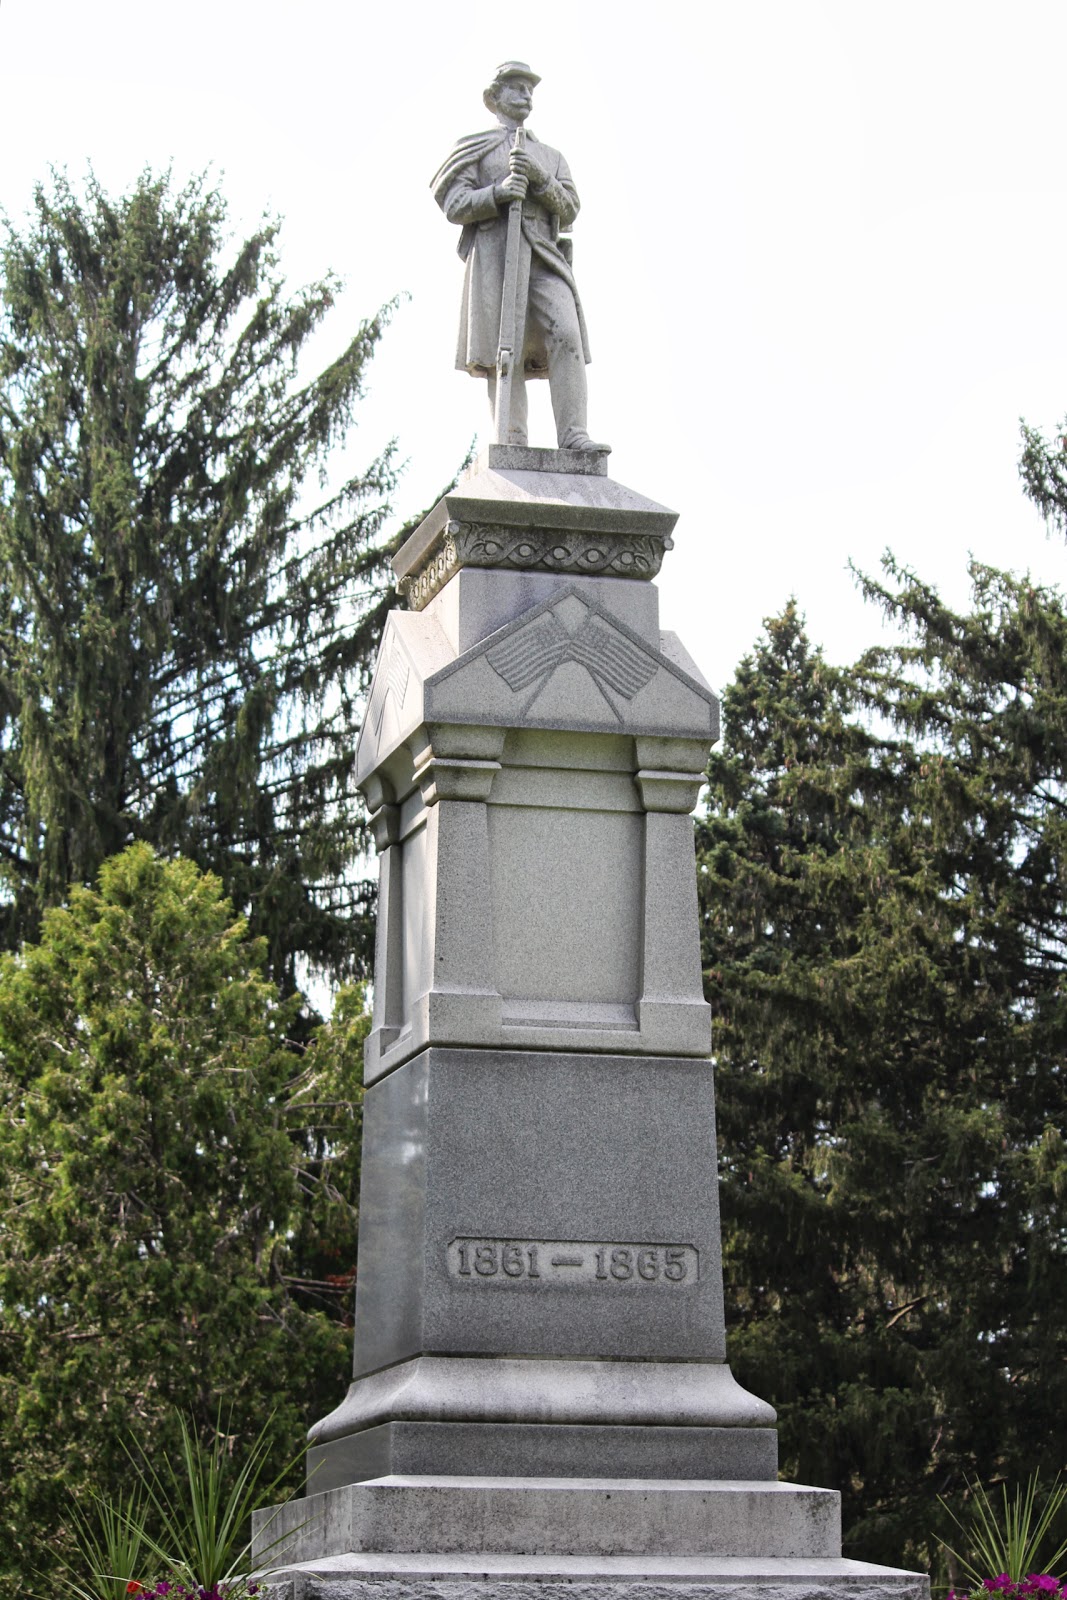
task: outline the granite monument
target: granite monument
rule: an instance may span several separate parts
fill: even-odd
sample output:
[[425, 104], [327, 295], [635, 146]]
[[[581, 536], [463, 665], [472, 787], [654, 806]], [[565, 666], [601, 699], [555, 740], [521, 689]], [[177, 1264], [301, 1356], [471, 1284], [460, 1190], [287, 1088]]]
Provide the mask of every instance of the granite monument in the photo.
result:
[[[661, 628], [655, 580], [677, 520], [669, 509], [613, 480], [585, 431], [584, 322], [556, 229], [578, 206], [563, 158], [531, 140], [521, 162], [511, 147], [538, 79], [523, 63], [505, 63], [488, 92], [502, 131], [459, 143], [435, 182], [436, 197], [468, 237], [461, 366], [489, 375], [506, 431], [404, 544], [393, 562], [406, 607], [389, 614], [356, 755], [356, 780], [367, 801], [381, 863], [373, 1025], [368, 1039], [353, 1380], [341, 1404], [310, 1431], [307, 1497], [257, 1521], [261, 1554], [280, 1536], [290, 1593], [343, 1600], [513, 1600], [765, 1597], [925, 1600], [925, 1577], [842, 1560], [837, 1493], [778, 1482], [774, 1410], [738, 1385], [726, 1363], [709, 1011], [702, 994], [692, 817], [718, 718], [717, 700], [679, 639]], [[501, 371], [521, 347], [525, 369], [548, 372], [562, 449], [529, 449], [522, 438], [521, 381], [501, 413]]]

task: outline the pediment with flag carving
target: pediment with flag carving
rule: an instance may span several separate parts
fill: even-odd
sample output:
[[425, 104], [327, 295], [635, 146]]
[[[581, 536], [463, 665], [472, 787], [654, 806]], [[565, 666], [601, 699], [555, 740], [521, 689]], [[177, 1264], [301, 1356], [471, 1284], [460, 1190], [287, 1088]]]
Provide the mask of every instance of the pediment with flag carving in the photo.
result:
[[493, 633], [460, 656], [432, 613], [391, 612], [372, 681], [356, 757], [356, 781], [358, 785], [425, 722], [537, 728], [716, 739], [718, 731], [718, 701], [671, 635], [663, 637], [670, 649], [656, 649], [641, 635], [573, 589], [567, 589]]
[[653, 647], [635, 631], [570, 588], [503, 627], [427, 680], [424, 689], [424, 714], [432, 722], [468, 722], [623, 733], [667, 734], [715, 739], [718, 726], [716, 697], [698, 675], [680, 662], [677, 649], [669, 655]]

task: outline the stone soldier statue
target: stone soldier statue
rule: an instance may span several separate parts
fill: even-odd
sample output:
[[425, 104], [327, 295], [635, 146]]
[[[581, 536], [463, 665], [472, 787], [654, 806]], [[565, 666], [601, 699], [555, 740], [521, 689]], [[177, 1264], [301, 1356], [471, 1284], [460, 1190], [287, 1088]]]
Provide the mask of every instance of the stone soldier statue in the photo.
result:
[[503, 64], [482, 97], [499, 122], [494, 130], [461, 138], [432, 181], [433, 194], [449, 220], [463, 227], [458, 249], [466, 267], [456, 367], [488, 379], [490, 405], [496, 411], [497, 372], [508, 249], [508, 218], [513, 202], [521, 202], [521, 231], [513, 232], [517, 246], [517, 330], [522, 330], [521, 362], [517, 355], [505, 444], [527, 444], [526, 377], [548, 377], [559, 448], [604, 452], [610, 447], [591, 441], [587, 429], [587, 389], [585, 367], [590, 358], [584, 318], [570, 262], [569, 242], [560, 239], [579, 211], [579, 198], [564, 157], [531, 134], [520, 133], [531, 109], [533, 88], [540, 80], [524, 62], [510, 61]]

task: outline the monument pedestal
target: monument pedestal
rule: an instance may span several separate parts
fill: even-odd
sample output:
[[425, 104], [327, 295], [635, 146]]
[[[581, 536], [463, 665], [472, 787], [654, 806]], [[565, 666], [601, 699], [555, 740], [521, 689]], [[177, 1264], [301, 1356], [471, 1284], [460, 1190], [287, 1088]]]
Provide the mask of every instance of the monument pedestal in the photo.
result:
[[841, 1559], [838, 1496], [830, 1491], [769, 1482], [409, 1476], [353, 1485], [288, 1506], [274, 1524], [273, 1535], [287, 1535], [296, 1563], [270, 1586], [279, 1600], [415, 1600], [471, 1600], [478, 1598], [597, 1600], [739, 1600], [746, 1593], [805, 1600], [920, 1600], [928, 1594], [925, 1578]]
[[365, 1100], [355, 1379], [343, 1404], [314, 1428], [308, 1462], [311, 1488], [321, 1490], [388, 1472], [638, 1475], [666, 1470], [671, 1477], [775, 1477], [777, 1462], [772, 1408], [740, 1389], [726, 1365], [723, 1339], [712, 1073], [705, 1061], [680, 1057], [433, 1047], [412, 1057], [368, 1089]]
[[660, 631], [655, 577], [676, 517], [606, 477], [603, 457], [494, 447], [405, 544], [394, 562], [411, 610], [389, 615], [355, 761], [381, 857], [373, 1027], [367, 1042], [353, 1381], [343, 1402], [310, 1431], [308, 1498], [256, 1520], [256, 1559], [286, 1565], [294, 1593], [357, 1600], [563, 1592], [596, 1600], [729, 1595], [926, 1596], [926, 1579], [841, 1560], [837, 1494], [777, 1483], [774, 1410], [736, 1384], [726, 1363], [709, 1011], [703, 998], [691, 814], [718, 725], [718, 703], [678, 639]]

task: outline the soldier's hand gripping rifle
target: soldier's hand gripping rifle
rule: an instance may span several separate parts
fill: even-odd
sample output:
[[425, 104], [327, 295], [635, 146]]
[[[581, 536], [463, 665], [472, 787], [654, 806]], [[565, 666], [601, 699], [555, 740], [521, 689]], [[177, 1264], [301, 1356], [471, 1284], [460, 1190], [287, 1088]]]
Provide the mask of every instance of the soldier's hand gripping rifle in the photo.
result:
[[[518, 292], [522, 231], [523, 198], [515, 198], [509, 204], [505, 261], [496, 370], [495, 427], [496, 443], [509, 444], [512, 386], [515, 363], [522, 362], [525, 325], [525, 302], [520, 309]], [[524, 127], [519, 126], [516, 130], [512, 151], [521, 153], [525, 150], [526, 136]]]

